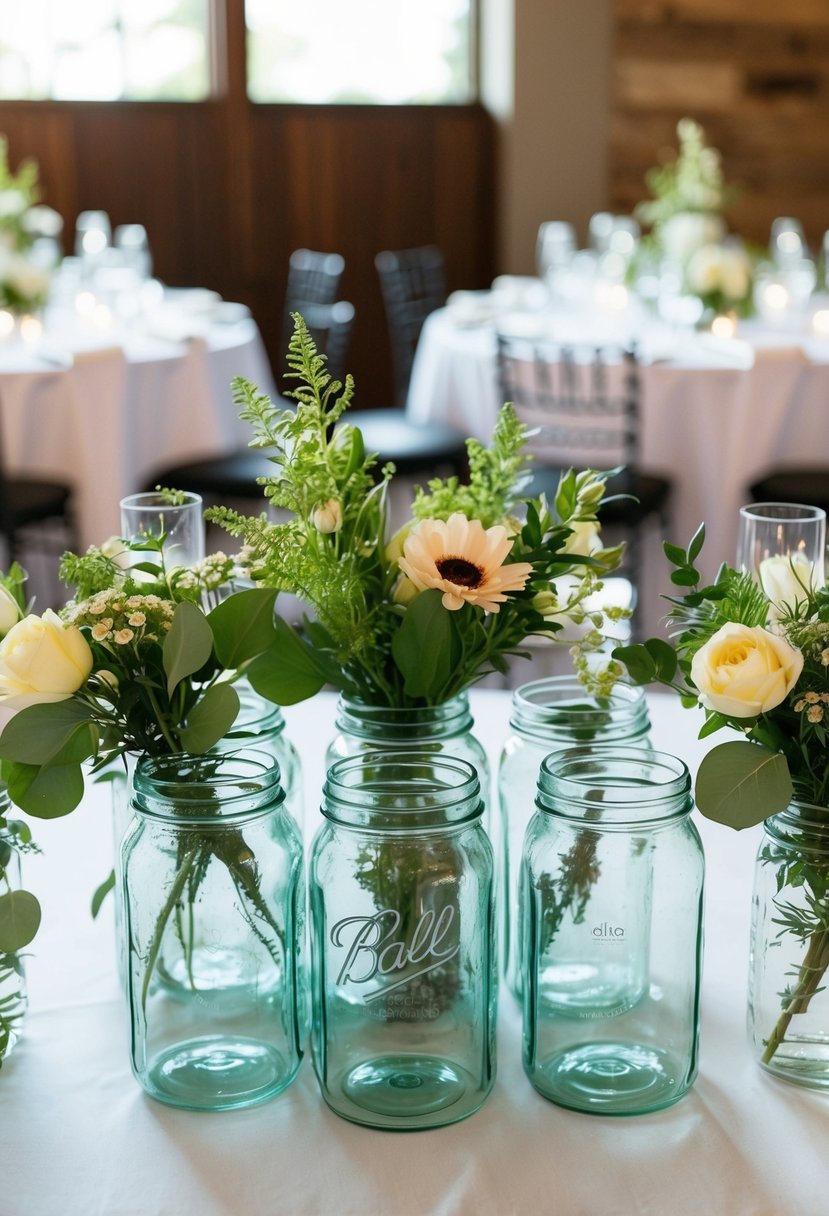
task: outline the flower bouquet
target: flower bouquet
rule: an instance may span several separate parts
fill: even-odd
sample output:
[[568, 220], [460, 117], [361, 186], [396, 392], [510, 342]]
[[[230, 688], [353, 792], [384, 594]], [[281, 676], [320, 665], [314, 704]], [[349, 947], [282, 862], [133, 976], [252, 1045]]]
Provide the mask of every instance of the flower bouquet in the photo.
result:
[[256, 689], [281, 705], [306, 699], [327, 684], [370, 705], [412, 707], [442, 704], [494, 670], [503, 673], [528, 636], [555, 637], [569, 621], [587, 627], [576, 647], [576, 663], [589, 679], [587, 655], [601, 647], [603, 617], [584, 606], [604, 575], [619, 565], [622, 547], [604, 548], [597, 542], [598, 518], [608, 473], [567, 471], [561, 478], [554, 501], [521, 499], [527, 465], [524, 450], [526, 431], [508, 404], [500, 412], [490, 448], [468, 439], [469, 483], [438, 479], [416, 489], [409, 521], [387, 538], [387, 493], [394, 466], [378, 469], [375, 457], [366, 452], [359, 427], [341, 421], [353, 398], [353, 381], [332, 381], [301, 317], [297, 316], [289, 353], [290, 375], [301, 383], [293, 392], [296, 409], [278, 407], [243, 378], [233, 383], [241, 414], [254, 428], [253, 446], [272, 450], [273, 475], [262, 479], [266, 501], [288, 516], [279, 522], [213, 507], [206, 515], [244, 541], [243, 564], [256, 585], [296, 595], [312, 612], [295, 628], [278, 618], [274, 645], [252, 663], [248, 676]]
[[[64, 554], [60, 575], [76, 594], [59, 614], [48, 609], [42, 616], [28, 615], [14, 624], [0, 644], [0, 706], [16, 711], [0, 735], [0, 770], [12, 801], [32, 817], [49, 819], [72, 812], [83, 796], [86, 766], [94, 777], [111, 776], [120, 761], [185, 753], [208, 754], [229, 733], [241, 705], [234, 685], [274, 640], [274, 591], [263, 587], [234, 591], [235, 563], [223, 554], [215, 554], [194, 566], [166, 568], [163, 531], [128, 543], [119, 540], [81, 555]], [[192, 910], [209, 863], [225, 865], [252, 920], [262, 915], [255, 862], [240, 832], [229, 827], [223, 831], [183, 833], [179, 842], [178, 872], [191, 876], [183, 901], [159, 915], [156, 937], [159, 942], [172, 913], [182, 921], [178, 941], [186, 956], [193, 950]], [[93, 912], [115, 882], [112, 874], [93, 899]]]
[[[664, 550], [675, 568], [671, 578], [684, 593], [670, 597], [671, 643], [658, 638], [613, 651], [635, 684], [660, 683], [678, 692], [686, 706], [701, 706], [706, 713], [701, 738], [731, 727], [741, 738], [718, 743], [703, 759], [696, 778], [695, 797], [700, 812], [708, 818], [740, 830], [765, 821], [768, 835], [759, 855], [758, 893], [771, 870], [773, 887], [767, 915], [755, 893], [754, 973], [750, 1010], [763, 1064], [779, 1072], [790, 1066], [806, 1083], [812, 1063], [807, 1035], [798, 1034], [814, 999], [824, 992], [829, 950], [829, 590], [808, 561], [798, 555], [766, 557], [759, 565], [758, 576], [723, 565], [712, 585], [703, 585], [695, 564], [703, 544], [705, 528], [700, 528], [686, 550], [667, 543]], [[820, 1084], [827, 1084], [827, 1062], [823, 1046], [818, 1046]], [[824, 1011], [821, 1044], [825, 1044], [829, 1018]], [[765, 931], [771, 939], [766, 944], [757, 939]]]
[[53, 209], [39, 204], [38, 169], [34, 161], [29, 160], [20, 165], [16, 174], [10, 170], [6, 140], [0, 137], [0, 307], [22, 313], [36, 310], [46, 303], [50, 282], [49, 270], [31, 256], [32, 245], [39, 236], [55, 237], [62, 228], [61, 218]]

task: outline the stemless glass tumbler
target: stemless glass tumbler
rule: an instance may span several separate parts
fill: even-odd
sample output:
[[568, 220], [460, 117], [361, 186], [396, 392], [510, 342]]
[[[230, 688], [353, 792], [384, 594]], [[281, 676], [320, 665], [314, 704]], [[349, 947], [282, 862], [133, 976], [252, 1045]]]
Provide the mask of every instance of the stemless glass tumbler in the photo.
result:
[[502, 867], [499, 879], [501, 938], [507, 986], [520, 1001], [522, 980], [519, 934], [519, 881], [524, 834], [535, 809], [536, 786], [541, 763], [547, 755], [575, 746], [608, 745], [650, 749], [650, 724], [643, 689], [619, 682], [605, 698], [590, 695], [574, 675], [537, 680], [519, 687], [513, 694], [510, 724], [512, 731], [502, 750], [498, 773], [498, 794]]
[[690, 777], [684, 763], [664, 753], [574, 748], [546, 758], [539, 773], [537, 811], [527, 830], [520, 880], [523, 952], [524, 1068], [538, 1092], [559, 1105], [596, 1114], [636, 1114], [660, 1109], [683, 1097], [697, 1073], [699, 990], [702, 943], [703, 854], [699, 837], [691, 821]]
[[312, 1038], [315, 1068], [324, 1099], [336, 1113], [351, 1121], [379, 1128], [413, 1129], [439, 1126], [461, 1120], [478, 1109], [493, 1086], [495, 1066], [495, 1003], [493, 882], [491, 846], [481, 824], [481, 799], [477, 773], [469, 763], [441, 755], [410, 753], [371, 753], [338, 761], [329, 769], [321, 808], [326, 821], [314, 840], [310, 865], [310, 902], [312, 957]]
[[171, 503], [166, 496], [158, 492], [146, 492], [128, 496], [120, 501], [121, 533], [125, 540], [138, 540], [142, 537], [164, 537], [163, 550], [167, 566], [189, 566], [205, 558], [205, 529], [202, 508], [202, 498], [196, 493], [181, 493], [181, 502]]
[[740, 508], [736, 562], [737, 568], [753, 574], [764, 587], [770, 599], [775, 600], [775, 583], [773, 572], [763, 566], [769, 559], [782, 558], [790, 562], [795, 575], [806, 587], [810, 583], [816, 588], [822, 587], [824, 580], [826, 536], [826, 514], [821, 508], [800, 504], [778, 503], [755, 503]]
[[303, 965], [304, 894], [301, 840], [293, 818], [285, 812], [278, 767], [267, 753], [236, 755], [170, 756], [141, 760], [135, 774], [133, 802], [135, 815], [122, 846], [123, 880], [133, 1071], [148, 1094], [162, 1102], [191, 1109], [218, 1110], [254, 1105], [276, 1095], [293, 1080], [301, 1060], [305, 1031], [305, 992]]

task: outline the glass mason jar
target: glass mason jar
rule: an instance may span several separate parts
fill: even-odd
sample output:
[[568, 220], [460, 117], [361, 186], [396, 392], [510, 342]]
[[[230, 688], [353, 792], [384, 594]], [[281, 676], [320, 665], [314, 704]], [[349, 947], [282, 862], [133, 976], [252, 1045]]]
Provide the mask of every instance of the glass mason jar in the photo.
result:
[[502, 863], [500, 873], [500, 913], [501, 945], [506, 983], [517, 999], [521, 1000], [521, 949], [518, 935], [521, 856], [526, 829], [535, 809], [536, 788], [541, 765], [546, 755], [572, 747], [598, 744], [651, 749], [649, 719], [643, 689], [618, 682], [607, 697], [597, 698], [589, 693], [574, 674], [535, 681], [518, 688], [513, 694], [510, 724], [512, 731], [502, 750], [498, 772], [499, 839]]
[[[23, 1019], [27, 1008], [27, 991], [22, 952], [16, 949], [9, 949], [11, 942], [0, 943], [0, 1064], [10, 1055], [20, 1037]], [[0, 822], [3, 826], [0, 830], [0, 877], [2, 881], [2, 894], [19, 891], [21, 886], [20, 858], [15, 845], [15, 836], [10, 832], [5, 830], [6, 818], [11, 806], [9, 796], [5, 790], [0, 790]]]
[[325, 1101], [339, 1116], [376, 1128], [417, 1129], [453, 1123], [477, 1111], [494, 1082], [496, 993], [492, 848], [482, 826], [479, 776], [471, 764], [447, 756], [412, 752], [359, 755], [336, 762], [327, 773], [322, 809], [325, 820], [312, 845], [309, 882], [312, 956], [312, 1037], [316, 1072]]
[[134, 817], [124, 841], [121, 856], [134, 1074], [150, 1096], [177, 1107], [211, 1110], [243, 1107], [269, 1099], [290, 1084], [300, 1064], [305, 1036], [303, 852], [297, 826], [285, 809], [278, 767], [266, 753], [244, 755], [171, 756], [142, 759], [136, 770], [133, 799]]
[[559, 1105], [596, 1114], [636, 1114], [660, 1109], [683, 1097], [697, 1073], [704, 861], [699, 837], [691, 819], [690, 777], [684, 763], [664, 753], [604, 748], [575, 748], [547, 757], [540, 768], [536, 813], [527, 830], [521, 876], [521, 903], [523, 955], [524, 1069], [537, 1091]]
[[445, 755], [467, 761], [477, 770], [484, 807], [484, 827], [489, 830], [490, 777], [488, 760], [484, 748], [472, 732], [474, 720], [470, 711], [468, 693], [462, 693], [442, 704], [417, 708], [393, 708], [368, 704], [342, 695], [338, 702], [336, 722], [337, 734], [327, 749], [326, 767], [340, 759], [373, 751], [401, 751], [410, 749], [422, 753]]
[[829, 915], [826, 902], [829, 889], [829, 808], [794, 801], [785, 811], [766, 820], [765, 833], [757, 855], [752, 911], [748, 1016], [749, 1039], [762, 1066], [776, 1076], [804, 1086], [829, 1089]]
[[[284, 805], [301, 830], [304, 817], [304, 802], [301, 763], [297, 750], [285, 734], [285, 720], [279, 707], [258, 695], [246, 681], [236, 685], [240, 700], [240, 710], [230, 732], [211, 749], [215, 753], [242, 753], [252, 749], [267, 752], [278, 764], [284, 796]], [[132, 795], [137, 756], [126, 754], [106, 771], [106, 779], [110, 781], [114, 848], [116, 859], [133, 814]], [[125, 960], [120, 948], [126, 939], [122, 930], [123, 908], [123, 895], [120, 884], [119, 867], [115, 865], [114, 907], [116, 942], [120, 945], [117, 960], [119, 978], [125, 982], [126, 974]]]

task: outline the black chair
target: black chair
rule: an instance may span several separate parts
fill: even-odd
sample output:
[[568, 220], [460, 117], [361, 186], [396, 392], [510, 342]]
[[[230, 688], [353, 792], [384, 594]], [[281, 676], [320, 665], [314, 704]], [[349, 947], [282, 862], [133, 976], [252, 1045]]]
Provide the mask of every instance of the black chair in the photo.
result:
[[467, 466], [465, 441], [459, 433], [442, 424], [417, 424], [407, 418], [405, 408], [414, 355], [425, 317], [445, 303], [444, 265], [441, 251], [432, 245], [399, 251], [384, 251], [376, 254], [375, 263], [379, 275], [390, 337], [396, 407], [355, 410], [350, 417], [363, 431], [367, 449], [378, 453], [380, 466], [391, 460], [401, 475], [426, 479], [440, 474], [464, 475]]
[[[201, 494], [207, 503], [252, 499], [264, 506], [263, 489], [257, 482], [257, 477], [273, 475], [274, 466], [262, 450], [245, 447], [225, 455], [185, 463], [160, 470], [148, 481], [145, 490], [159, 485]], [[345, 300], [328, 305], [316, 304], [306, 305], [303, 316], [319, 352], [326, 355], [329, 369], [335, 378], [343, 379], [348, 348], [355, 317], [354, 306]], [[290, 407], [292, 399], [285, 399], [283, 405]]]
[[498, 334], [498, 370], [502, 400], [512, 402], [520, 419], [535, 433], [528, 438], [528, 450], [533, 456], [531, 481], [524, 493], [529, 497], [544, 492], [552, 502], [561, 471], [570, 467], [608, 470], [622, 465], [624, 470], [608, 481], [607, 496], [625, 495], [602, 506], [601, 517], [604, 533], [616, 531], [627, 542], [623, 570], [637, 587], [640, 568], [640, 533], [644, 522], [656, 517], [665, 531], [671, 490], [670, 480], [639, 468], [639, 407], [641, 388], [636, 350], [626, 347], [536, 340]]
[[305, 249], [298, 249], [291, 253], [284, 301], [281, 355], [284, 359], [293, 331], [292, 313], [299, 312], [305, 317], [311, 306], [332, 306], [337, 300], [345, 265], [344, 258], [339, 253], [328, 253]]
[[77, 552], [78, 546], [72, 512], [72, 490], [64, 484], [35, 478], [0, 475], [0, 532], [5, 543], [7, 564], [18, 561], [25, 565], [24, 554], [30, 550], [41, 550], [60, 554], [67, 548]]
[[445, 303], [446, 295], [443, 258], [440, 250], [432, 245], [399, 251], [384, 251], [376, 254], [375, 263], [380, 279], [390, 340], [395, 391], [395, 403], [400, 408], [405, 408], [414, 354], [423, 324], [427, 316]]
[[829, 514], [829, 467], [783, 467], [769, 471], [766, 475], [752, 483], [749, 489], [752, 502], [778, 502], [802, 504], [821, 508]]

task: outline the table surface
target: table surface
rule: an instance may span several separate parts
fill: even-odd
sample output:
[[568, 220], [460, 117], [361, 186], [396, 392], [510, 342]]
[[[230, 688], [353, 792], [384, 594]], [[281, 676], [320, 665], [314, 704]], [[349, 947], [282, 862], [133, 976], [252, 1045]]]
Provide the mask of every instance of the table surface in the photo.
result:
[[[527, 1216], [554, 1211], [562, 1216], [820, 1216], [827, 1211], [824, 1164], [829, 1124], [829, 1097], [780, 1082], [757, 1067], [746, 1046], [744, 1013], [753, 857], [760, 829], [739, 834], [700, 820], [707, 860], [706, 949], [703, 976], [700, 1075], [687, 1097], [659, 1114], [620, 1119], [577, 1114], [549, 1104], [532, 1089], [522, 1072], [519, 1009], [506, 990], [500, 996], [497, 1081], [481, 1111], [455, 1126], [410, 1134], [369, 1130], [340, 1120], [322, 1103], [309, 1057], [294, 1084], [269, 1104], [243, 1111], [209, 1114], [180, 1111], [155, 1103], [140, 1090], [128, 1067], [126, 1010], [116, 982], [111, 906], [94, 923], [88, 914], [90, 894], [111, 866], [112, 848], [107, 795], [94, 787], [73, 816], [36, 826], [43, 856], [26, 859], [26, 881], [43, 902], [44, 920], [28, 964], [30, 1003], [24, 1035], [0, 1074], [0, 1138], [5, 1163], [0, 1191], [1, 1216], [410, 1216]], [[333, 730], [334, 697], [326, 694], [286, 711], [287, 728], [304, 761], [307, 839], [317, 827], [324, 747]], [[705, 748], [695, 737], [699, 719], [670, 698], [650, 698], [654, 745], [682, 756], [693, 770]], [[471, 696], [477, 734], [494, 761], [508, 732], [509, 694], [484, 690]]]
[[27, 344], [17, 339], [0, 345], [0, 415], [2, 419], [4, 466], [9, 472], [61, 481], [73, 488], [73, 507], [81, 551], [119, 531], [119, 499], [141, 489], [165, 467], [245, 447], [253, 432], [240, 420], [232, 399], [231, 382], [237, 374], [251, 380], [271, 396], [276, 390], [259, 330], [244, 306], [211, 298], [216, 294], [196, 289], [169, 293], [147, 315], [94, 329], [67, 310], [47, 311], [42, 337]]

